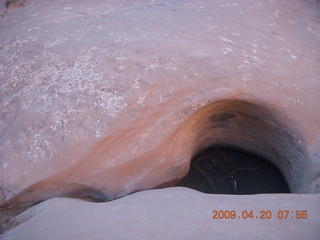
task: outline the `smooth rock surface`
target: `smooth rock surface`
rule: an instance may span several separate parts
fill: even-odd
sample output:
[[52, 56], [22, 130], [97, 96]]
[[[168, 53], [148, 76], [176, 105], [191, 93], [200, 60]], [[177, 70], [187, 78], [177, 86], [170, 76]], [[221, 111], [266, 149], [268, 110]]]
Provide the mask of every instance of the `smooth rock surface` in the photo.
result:
[[[119, 1], [79, 0], [30, 0], [22, 7], [8, 11], [0, 21], [0, 185], [2, 201], [16, 195], [18, 200], [29, 202], [65, 195], [81, 185], [103, 192], [108, 198], [113, 199], [141, 190], [168, 185], [187, 174], [191, 158], [196, 152], [210, 144], [227, 144], [240, 145], [245, 149], [270, 153], [271, 159], [284, 173], [294, 193], [320, 193], [320, 83], [320, 48], [319, 1], [303, 0], [281, 1], [190, 0], [186, 1], [128, 0]], [[231, 225], [219, 220], [216, 231], [230, 235], [234, 233], [228, 229], [235, 224], [244, 238], [246, 231], [254, 231], [252, 237], [264, 230], [264, 237], [271, 237], [271, 231], [283, 239], [307, 235], [311, 240], [315, 235], [313, 216], [307, 221], [268, 221], [266, 225], [254, 220], [255, 227], [247, 221], [234, 221]], [[244, 101], [255, 104], [241, 110], [249, 121], [246, 127], [244, 119], [222, 134], [223, 128], [207, 131], [212, 111], [223, 112], [224, 106], [235, 111]], [[284, 195], [283, 206], [296, 202], [311, 210], [318, 209], [319, 196], [315, 195]], [[282, 206], [274, 204], [276, 200], [265, 203], [258, 196], [227, 197], [233, 204], [243, 199], [244, 206], [257, 202], [274, 209]], [[194, 211], [192, 216], [198, 216], [197, 228], [201, 231], [201, 224], [213, 226], [213, 222], [209, 220], [212, 208], [201, 208], [205, 215], [193, 210], [189, 201], [188, 211]], [[84, 214], [75, 220], [82, 224], [93, 206], [105, 206], [71, 201], [70, 203], [83, 206]], [[195, 193], [197, 201], [221, 201], [222, 196], [212, 196]], [[40, 214], [10, 232], [19, 236], [19, 231], [31, 223], [43, 215]], [[61, 219], [47, 210], [53, 229], [61, 223]], [[277, 121], [267, 121], [258, 109], [260, 105], [268, 109], [266, 116], [272, 116]], [[66, 210], [68, 201], [52, 200], [53, 205]], [[171, 218], [182, 230], [192, 219], [184, 219], [186, 225], [179, 225], [180, 218]], [[237, 100], [228, 105], [214, 105], [218, 100]], [[83, 229], [65, 224], [79, 235]], [[197, 238], [197, 231], [187, 227], [186, 231]], [[128, 201], [132, 198], [123, 198], [106, 206]], [[128, 231], [144, 237], [143, 233], [132, 228]], [[273, 195], [269, 198], [282, 201], [282, 195]], [[125, 216], [116, 215], [122, 221], [126, 221]], [[173, 230], [167, 234], [184, 234]], [[287, 231], [281, 231], [287, 226], [294, 226]], [[15, 194], [27, 188], [21, 195]], [[308, 230], [299, 232], [298, 227]]]
[[[243, 239], [251, 240], [256, 239], [284, 239], [299, 240], [303, 239], [316, 240], [320, 239], [320, 204], [320, 194], [310, 194], [306, 195], [290, 194], [246, 195], [240, 196], [204, 194], [190, 189], [177, 187], [158, 190], [143, 191], [108, 203], [90, 203], [79, 200], [66, 199], [60, 198], [48, 200], [22, 214], [20, 218], [29, 219], [11, 231], [7, 232], [1, 239], [6, 240], [38, 240], [46, 239], [50, 240], [89, 239], [95, 240], [102, 239], [128, 239], [132, 240], [139, 239], [170, 239], [174, 240], [183, 239], [224, 239], [228, 240]], [[273, 216], [269, 219], [250, 218], [244, 219], [239, 218], [233, 219], [212, 219], [214, 210], [235, 210], [240, 217], [243, 210], [254, 211], [255, 216], [261, 217], [260, 211], [271, 211]], [[307, 210], [307, 219], [295, 219], [295, 210]], [[287, 219], [278, 219], [277, 214], [278, 210], [289, 210], [290, 212]]]
[[[54, 174], [60, 174], [57, 178], [62, 182], [86, 184], [108, 191], [113, 196], [124, 195], [139, 189], [150, 188], [186, 175], [192, 152], [171, 155], [179, 149], [169, 149], [181, 127], [191, 114], [207, 104], [220, 99], [237, 98], [266, 104], [272, 108], [277, 116], [295, 129], [295, 139], [306, 151], [304, 172], [306, 185], [303, 192], [319, 192], [320, 184], [320, 127], [319, 40], [320, 32], [318, 11], [319, 7], [316, 1], [241, 1], [178, 1], [48, 1], [32, 0], [23, 7], [12, 11], [0, 22], [0, 77], [1, 81], [0, 106], [1, 115], [0, 128], [0, 185], [14, 193]], [[67, 169], [73, 164], [73, 169], [61, 174], [62, 170]], [[187, 134], [184, 139], [193, 138]]]

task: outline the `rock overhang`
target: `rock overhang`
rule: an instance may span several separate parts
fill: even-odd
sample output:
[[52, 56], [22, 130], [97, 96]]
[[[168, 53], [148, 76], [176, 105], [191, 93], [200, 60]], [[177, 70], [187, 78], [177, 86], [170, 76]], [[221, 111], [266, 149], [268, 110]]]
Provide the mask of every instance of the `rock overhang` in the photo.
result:
[[[202, 148], [215, 144], [227, 144], [258, 153], [271, 159], [283, 172], [293, 192], [308, 193], [320, 192], [319, 156], [320, 152], [319, 97], [319, 21], [315, 11], [319, 7], [316, 2], [309, 1], [244, 3], [203, 1], [200, 5], [197, 1], [163, 3], [139, 1], [132, 3], [128, 1], [103, 3], [98, 1], [76, 3], [72, 1], [63, 4], [53, 1], [35, 1], [7, 14], [1, 21], [1, 54], [0, 77], [3, 84], [1, 91], [1, 179], [1, 186], [16, 193], [41, 180], [70, 184], [86, 184], [106, 192], [114, 198], [174, 181], [187, 173], [191, 157]], [[224, 109], [223, 101], [230, 102], [229, 110]], [[262, 114], [266, 112], [274, 118], [270, 121]], [[247, 107], [241, 107], [245, 102]]]

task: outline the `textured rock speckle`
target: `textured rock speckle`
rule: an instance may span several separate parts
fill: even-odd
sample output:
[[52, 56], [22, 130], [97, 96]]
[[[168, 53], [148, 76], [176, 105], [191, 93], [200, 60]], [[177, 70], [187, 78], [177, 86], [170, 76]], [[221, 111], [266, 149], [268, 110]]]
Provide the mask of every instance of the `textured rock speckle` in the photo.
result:
[[187, 171], [190, 154], [198, 148], [196, 140], [185, 145], [179, 145], [185, 138], [194, 139], [193, 129], [183, 128], [190, 117], [207, 105], [221, 99], [242, 99], [268, 105], [279, 119], [293, 129], [293, 142], [298, 142], [300, 147], [307, 149], [303, 165], [306, 172], [305, 186], [310, 186], [307, 192], [318, 192], [319, 174], [319, 151], [320, 121], [319, 94], [320, 88], [319, 47], [320, 31], [317, 1], [247, 1], [239, 2], [231, 0], [203, 1], [191, 0], [185, 1], [97, 1], [65, 1], [31, 0], [23, 3], [23, 7], [8, 12], [4, 1], [0, 1], [2, 18], [0, 24], [0, 185], [14, 194], [41, 180], [50, 181], [52, 175], [74, 183], [88, 184], [103, 190], [108, 188], [113, 196], [122, 196], [136, 191], [154, 187], [183, 175]]

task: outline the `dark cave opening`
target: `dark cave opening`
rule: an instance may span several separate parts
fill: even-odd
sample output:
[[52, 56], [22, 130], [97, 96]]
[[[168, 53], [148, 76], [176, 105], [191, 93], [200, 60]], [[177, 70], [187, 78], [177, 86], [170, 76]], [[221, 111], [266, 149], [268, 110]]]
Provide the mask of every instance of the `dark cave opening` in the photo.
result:
[[205, 193], [224, 194], [253, 194], [276, 193], [290, 193], [289, 187], [280, 170], [270, 161], [252, 153], [229, 146], [214, 146], [201, 151], [192, 158], [190, 168], [188, 175], [183, 178], [179, 181], [178, 186], [188, 187]]

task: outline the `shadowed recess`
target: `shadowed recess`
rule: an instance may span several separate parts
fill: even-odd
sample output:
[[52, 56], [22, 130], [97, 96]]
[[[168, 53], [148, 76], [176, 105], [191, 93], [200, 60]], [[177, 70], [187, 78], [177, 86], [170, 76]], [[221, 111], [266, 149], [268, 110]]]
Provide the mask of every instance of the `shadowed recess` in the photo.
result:
[[274, 193], [288, 193], [290, 192], [286, 182], [279, 169], [269, 161], [258, 156], [241, 150], [223, 146], [215, 146], [201, 152], [194, 157], [191, 162], [190, 170], [187, 176], [182, 179], [177, 185], [187, 187], [207, 193], [224, 194], [251, 194]]
[[[269, 193], [276, 192], [309, 193], [308, 185], [305, 180], [308, 160], [306, 156], [303, 139], [291, 123], [283, 118], [279, 119], [279, 112], [273, 113], [266, 106], [242, 100], [226, 99], [209, 104], [192, 115], [180, 126], [167, 136], [153, 149], [144, 155], [136, 156], [131, 160], [113, 168], [108, 167], [103, 171], [96, 171], [102, 163], [107, 165], [105, 156], [110, 154], [114, 138], [105, 138], [89, 151], [88, 155], [93, 157], [85, 157], [64, 171], [34, 184], [0, 205], [0, 232], [4, 231], [14, 225], [11, 220], [15, 216], [26, 209], [42, 201], [55, 197], [70, 197], [96, 201], [107, 201], [139, 191], [159, 187], [182, 185], [197, 189], [204, 192], [240, 194]], [[116, 139], [121, 142], [126, 134], [126, 128]], [[117, 150], [111, 153], [118, 154]]]
[[[302, 139], [297, 130], [292, 129], [292, 124], [288, 121], [284, 123], [278, 119], [279, 113], [275, 114], [271, 112], [267, 106], [250, 102], [243, 100], [238, 100], [224, 99], [208, 105], [193, 115], [184, 126], [177, 141], [181, 147], [184, 154], [189, 148], [190, 156], [189, 162], [191, 170], [186, 174], [190, 178], [197, 179], [196, 175], [202, 173], [201, 179], [208, 183], [209, 181], [220, 181], [218, 178], [225, 178], [222, 182], [227, 182], [238, 186], [237, 191], [244, 193], [251, 190], [240, 190], [240, 179], [247, 175], [258, 176], [263, 164], [266, 168], [274, 169], [274, 173], [270, 172], [269, 176], [279, 173], [279, 177], [275, 177], [271, 182], [276, 182], [276, 178], [283, 183], [283, 187], [273, 190], [268, 188], [254, 191], [250, 193], [275, 192], [292, 192], [301, 193], [306, 192], [304, 184], [304, 172], [306, 169], [307, 158], [302, 143], [296, 139]], [[207, 190], [201, 190], [205, 192], [228, 193], [232, 193], [236, 190]], [[238, 171], [237, 168], [243, 168], [242, 164], [247, 165], [253, 171]], [[190, 179], [184, 177], [184, 180], [178, 183], [182, 185], [190, 185]], [[224, 163], [219, 160], [223, 154], [225, 157], [224, 161], [230, 161], [230, 164]], [[214, 165], [212, 169], [205, 164]], [[214, 166], [215, 160], [220, 167]], [[211, 158], [211, 162], [207, 160], [201, 158]], [[254, 168], [256, 163], [260, 170]], [[263, 181], [266, 183], [268, 178], [267, 176]], [[225, 176], [223, 177], [221, 172], [224, 172]], [[221, 146], [217, 148], [212, 148], [216, 146]], [[229, 188], [230, 184], [225, 187]], [[251, 181], [255, 181], [253, 177]], [[204, 169], [208, 170], [206, 173]]]

